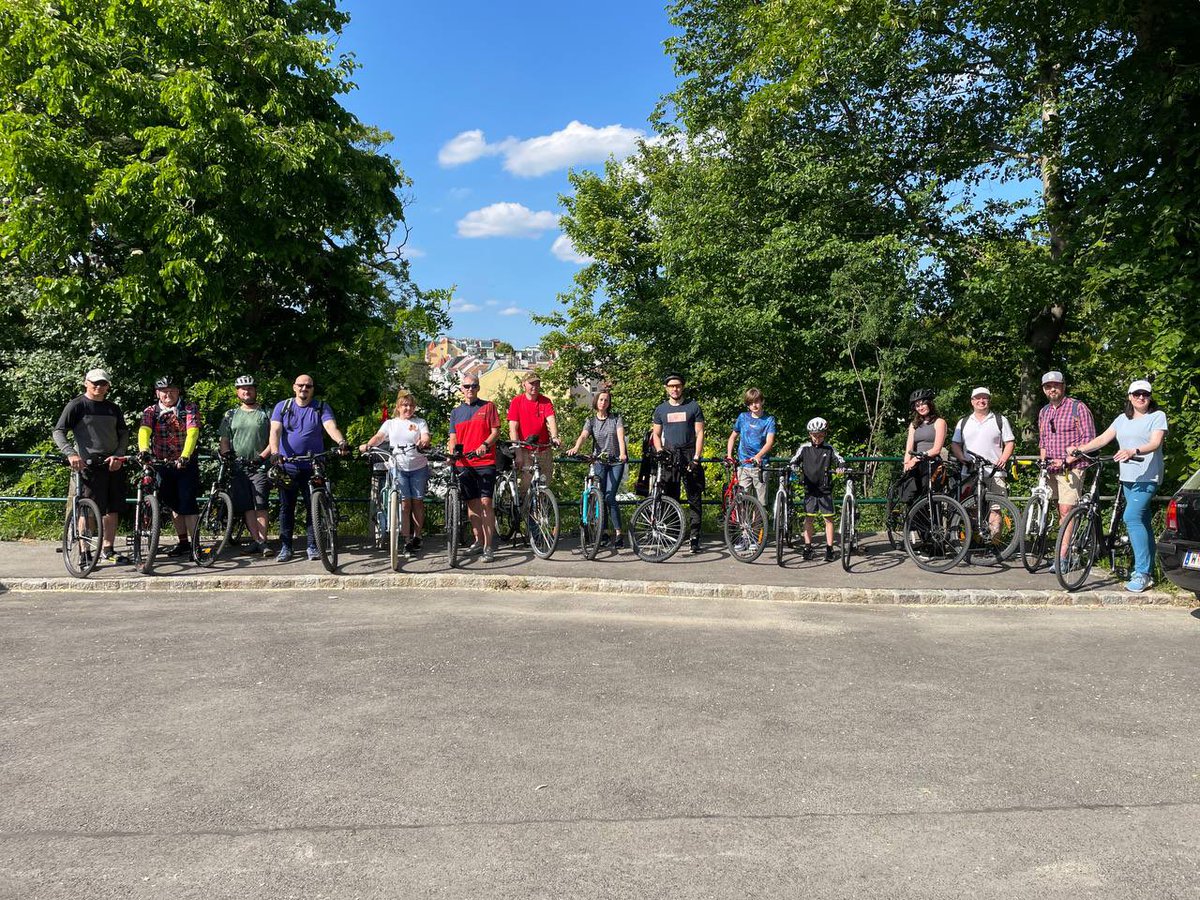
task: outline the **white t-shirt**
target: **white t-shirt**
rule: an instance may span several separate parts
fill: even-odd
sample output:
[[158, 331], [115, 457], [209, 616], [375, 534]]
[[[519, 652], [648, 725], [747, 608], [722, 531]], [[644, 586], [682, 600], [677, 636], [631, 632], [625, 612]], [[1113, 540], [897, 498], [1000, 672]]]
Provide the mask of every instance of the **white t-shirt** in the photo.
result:
[[410, 419], [392, 418], [381, 424], [379, 431], [386, 435], [393, 454], [393, 458], [398, 468], [403, 471], [414, 471], [428, 467], [428, 458], [422, 453], [403, 449], [413, 447], [423, 440], [428, 440], [430, 433], [427, 423], [423, 419], [415, 417]]
[[1014, 435], [1007, 418], [990, 410], [981, 422], [974, 414], [967, 416], [957, 424], [952, 439], [952, 443], [960, 444], [970, 451], [994, 463], [1000, 459], [1005, 442], [1014, 441]]
[[[1168, 424], [1165, 412], [1158, 410], [1131, 419], [1121, 413], [1110, 426], [1115, 432], [1120, 449], [1133, 449], [1148, 444], [1155, 431], [1168, 431]], [[1162, 446], [1150, 454], [1144, 454], [1141, 462], [1131, 460], [1119, 463], [1120, 477], [1121, 482], [1148, 482], [1161, 483], [1163, 476], [1164, 464]]]

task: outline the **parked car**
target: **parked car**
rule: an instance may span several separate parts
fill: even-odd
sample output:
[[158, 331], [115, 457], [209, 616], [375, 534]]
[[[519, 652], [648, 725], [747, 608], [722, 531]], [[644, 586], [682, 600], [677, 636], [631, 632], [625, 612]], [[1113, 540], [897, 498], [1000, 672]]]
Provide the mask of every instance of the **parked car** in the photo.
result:
[[1156, 544], [1160, 563], [1167, 578], [1182, 589], [1194, 592], [1200, 598], [1200, 470], [1191, 476], [1169, 502], [1165, 518], [1165, 529]]

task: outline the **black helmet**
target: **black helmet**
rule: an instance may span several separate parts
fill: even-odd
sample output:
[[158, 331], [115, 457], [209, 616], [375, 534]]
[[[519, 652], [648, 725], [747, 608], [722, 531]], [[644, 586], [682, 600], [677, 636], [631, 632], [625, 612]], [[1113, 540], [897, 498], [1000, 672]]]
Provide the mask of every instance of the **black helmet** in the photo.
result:
[[921, 401], [932, 402], [935, 395], [933, 389], [923, 388], [915, 391], [910, 394], [909, 400], [910, 406]]
[[173, 387], [178, 388], [178, 384], [176, 379], [168, 375], [164, 375], [157, 380], [155, 384], [155, 389], [159, 390]]

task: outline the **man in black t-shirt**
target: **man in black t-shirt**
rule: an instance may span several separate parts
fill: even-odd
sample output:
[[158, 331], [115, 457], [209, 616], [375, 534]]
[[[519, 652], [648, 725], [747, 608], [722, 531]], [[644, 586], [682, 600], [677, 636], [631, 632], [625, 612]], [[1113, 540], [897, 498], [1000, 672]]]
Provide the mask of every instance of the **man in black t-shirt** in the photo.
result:
[[[118, 406], [107, 399], [111, 381], [104, 370], [92, 369], [84, 376], [85, 393], [71, 400], [63, 410], [53, 432], [53, 439], [72, 469], [82, 473], [82, 496], [95, 501], [102, 517], [103, 531], [101, 558], [119, 564], [128, 564], [128, 559], [115, 553], [114, 542], [119, 515], [125, 504], [127, 488], [121, 461], [112, 457], [124, 454], [128, 439], [128, 427]], [[72, 433], [74, 442], [66, 435]]]
[[700, 406], [693, 400], [683, 400], [685, 381], [681, 375], [671, 374], [664, 379], [668, 399], [654, 410], [652, 421], [652, 439], [656, 450], [668, 450], [677, 454], [677, 468], [666, 470], [666, 479], [662, 484], [663, 492], [676, 500], [680, 499], [681, 485], [686, 487], [691, 537], [690, 548], [693, 553], [700, 552], [700, 539], [702, 500], [705, 483], [703, 468], [700, 463], [703, 452], [705, 420]]

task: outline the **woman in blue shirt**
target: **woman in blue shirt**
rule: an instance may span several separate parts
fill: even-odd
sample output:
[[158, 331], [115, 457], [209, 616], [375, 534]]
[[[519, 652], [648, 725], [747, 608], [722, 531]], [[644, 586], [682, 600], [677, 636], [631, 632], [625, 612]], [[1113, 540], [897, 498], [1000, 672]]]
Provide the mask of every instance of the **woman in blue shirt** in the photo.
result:
[[1115, 438], [1121, 448], [1113, 455], [1120, 465], [1120, 478], [1126, 502], [1124, 518], [1134, 555], [1134, 571], [1124, 588], [1132, 592], [1141, 592], [1152, 586], [1151, 572], [1154, 552], [1154, 537], [1151, 525], [1151, 502], [1163, 478], [1163, 458], [1162, 445], [1168, 426], [1166, 416], [1152, 399], [1152, 384], [1146, 380], [1136, 380], [1130, 385], [1125, 409], [1101, 435], [1077, 449], [1087, 452], [1106, 446]]

